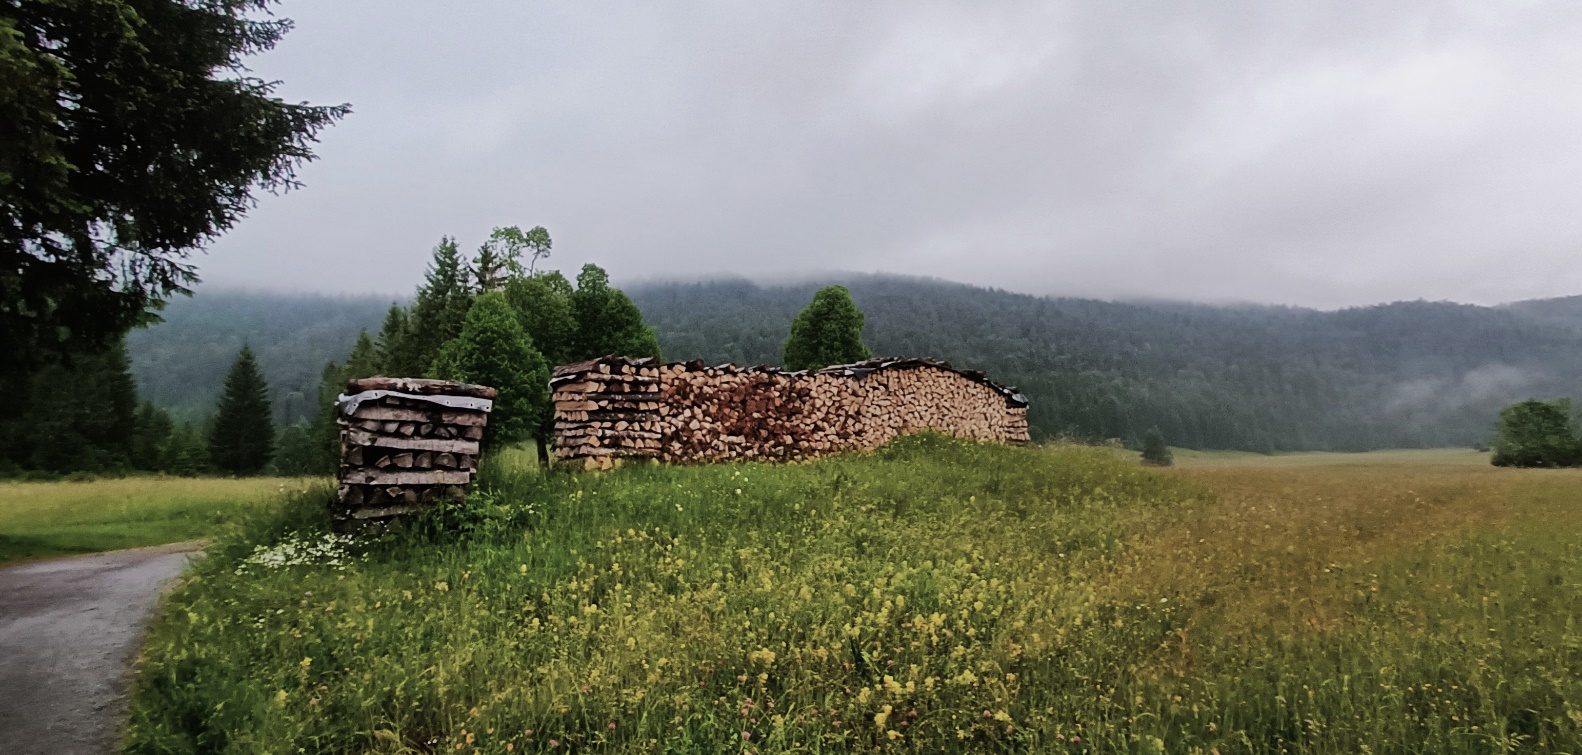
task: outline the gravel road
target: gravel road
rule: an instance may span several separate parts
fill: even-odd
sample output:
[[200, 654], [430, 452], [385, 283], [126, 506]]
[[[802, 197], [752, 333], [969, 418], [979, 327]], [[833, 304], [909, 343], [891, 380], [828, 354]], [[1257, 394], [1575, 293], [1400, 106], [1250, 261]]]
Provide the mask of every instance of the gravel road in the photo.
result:
[[131, 666], [163, 585], [178, 574], [201, 543], [178, 544], [24, 563], [0, 568], [0, 744], [7, 755], [39, 753], [100, 755], [117, 751], [125, 715]]

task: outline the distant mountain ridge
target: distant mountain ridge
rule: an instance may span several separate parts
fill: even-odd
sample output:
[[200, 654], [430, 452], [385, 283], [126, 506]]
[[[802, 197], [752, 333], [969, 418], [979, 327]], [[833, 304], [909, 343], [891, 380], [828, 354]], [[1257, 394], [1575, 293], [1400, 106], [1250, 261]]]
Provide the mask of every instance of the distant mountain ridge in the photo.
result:
[[[1258, 451], [1468, 445], [1484, 442], [1500, 405], [1531, 396], [1582, 395], [1582, 297], [1530, 301], [1492, 307], [1436, 302], [1405, 302], [1327, 312], [1295, 307], [1111, 301], [1031, 296], [931, 279], [878, 275], [841, 276], [867, 317], [866, 340], [876, 354], [939, 357], [1021, 387], [1032, 401], [1030, 417], [1036, 435], [1136, 439], [1156, 425], [1173, 445]], [[164, 324], [133, 334], [128, 343], [141, 388], [156, 402], [195, 412], [211, 405], [229, 360], [245, 339], [259, 351], [283, 421], [308, 414], [323, 362], [343, 358], [361, 328], [377, 331], [390, 297], [333, 297], [214, 291], [172, 303]], [[776, 365], [792, 317], [826, 281], [779, 285], [724, 280], [698, 283], [646, 283], [626, 289], [656, 329], [667, 358]]]

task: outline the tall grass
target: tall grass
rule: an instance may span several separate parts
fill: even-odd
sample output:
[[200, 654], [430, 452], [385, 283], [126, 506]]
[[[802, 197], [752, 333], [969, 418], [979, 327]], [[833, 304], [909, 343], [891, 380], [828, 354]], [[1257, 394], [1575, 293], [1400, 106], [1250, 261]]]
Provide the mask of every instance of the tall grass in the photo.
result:
[[1352, 503], [1279, 514], [1312, 492], [1303, 485], [1260, 497], [1253, 479], [1147, 472], [1101, 448], [1008, 449], [924, 436], [902, 439], [876, 453], [803, 464], [628, 468], [597, 476], [487, 467], [473, 501], [396, 537], [354, 548], [343, 565], [263, 566], [257, 550], [323, 539], [322, 493], [220, 542], [168, 604], [148, 644], [130, 732], [129, 752], [988, 752], [1473, 752], [1575, 749], [1582, 720], [1577, 684], [1582, 557], [1553, 524], [1575, 514], [1560, 487], [1507, 494], [1515, 476], [1486, 483], [1502, 499], [1480, 502], [1477, 487], [1451, 481], [1426, 492], [1456, 511], [1415, 532], [1389, 533], [1390, 525], [1434, 509], [1378, 479]]

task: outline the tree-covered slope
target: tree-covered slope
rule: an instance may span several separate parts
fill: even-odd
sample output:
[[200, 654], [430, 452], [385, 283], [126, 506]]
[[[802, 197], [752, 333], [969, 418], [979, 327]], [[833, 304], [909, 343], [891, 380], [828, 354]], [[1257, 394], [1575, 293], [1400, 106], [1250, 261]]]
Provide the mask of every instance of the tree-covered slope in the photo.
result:
[[[885, 276], [858, 276], [844, 281], [867, 317], [866, 341], [876, 354], [939, 356], [1021, 386], [1032, 401], [1030, 416], [1036, 434], [1135, 440], [1156, 424], [1173, 445], [1260, 450], [1336, 449], [1477, 444], [1487, 439], [1498, 407], [1520, 397], [1575, 394], [1582, 385], [1582, 330], [1556, 318], [1530, 316], [1525, 306], [1493, 308], [1445, 303], [1410, 302], [1328, 312], [1282, 307], [1113, 302], [1027, 296], [939, 281]], [[650, 284], [630, 291], [658, 331], [667, 357], [776, 364], [790, 320], [819, 284], [762, 287], [743, 280], [692, 284]]]
[[316, 398], [321, 372], [327, 361], [344, 359], [363, 328], [376, 333], [393, 297], [349, 297], [214, 290], [172, 300], [161, 314], [164, 322], [131, 332], [126, 339], [140, 396], [189, 417], [201, 417], [214, 409], [226, 374], [242, 345], [252, 346], [270, 386], [277, 422], [289, 424], [317, 412]]
[[[934, 280], [887, 276], [841, 277], [867, 318], [864, 339], [876, 355], [938, 356], [1020, 386], [1032, 400], [1030, 415], [1035, 435], [1137, 440], [1153, 425], [1175, 446], [1269, 450], [1374, 448], [1479, 444], [1487, 439], [1500, 406], [1527, 397], [1582, 396], [1582, 306], [1562, 299], [1489, 307], [1443, 303], [1409, 302], [1328, 312], [1289, 307], [1200, 305], [1166, 302], [1117, 302], [1028, 296]], [[307, 417], [323, 363], [344, 358], [360, 328], [377, 329], [389, 298], [351, 298], [210, 291], [171, 304], [164, 323], [132, 334], [128, 345], [143, 394], [164, 405], [198, 411], [212, 407], [226, 368], [244, 340], [257, 351], [276, 398], [278, 421]], [[793, 285], [763, 286], [744, 281], [648, 284], [626, 288], [656, 330], [667, 359], [778, 365], [792, 319], [830, 279]]]

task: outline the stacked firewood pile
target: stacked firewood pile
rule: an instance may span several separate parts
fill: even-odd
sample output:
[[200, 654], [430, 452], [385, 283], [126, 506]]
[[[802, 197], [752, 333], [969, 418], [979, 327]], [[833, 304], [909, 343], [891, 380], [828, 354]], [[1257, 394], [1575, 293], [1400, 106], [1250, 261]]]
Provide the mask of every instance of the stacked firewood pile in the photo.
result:
[[342, 458], [339, 474], [339, 491], [331, 515], [340, 531], [382, 530], [402, 515], [412, 514], [441, 501], [463, 501], [476, 469], [481, 442], [496, 392], [494, 388], [439, 380], [374, 377], [349, 381], [346, 393], [337, 399]]
[[786, 372], [773, 368], [706, 367], [700, 362], [655, 365], [645, 360], [610, 357], [557, 368], [552, 382], [555, 392], [557, 457], [593, 468], [608, 468], [621, 458], [646, 457], [672, 462], [699, 462], [738, 459], [796, 460], [833, 452], [877, 448], [900, 434], [931, 429], [969, 439], [1011, 443], [1027, 443], [1026, 399], [1014, 389], [993, 383], [980, 372], [958, 371], [945, 362], [923, 359], [877, 359], [810, 372]]

